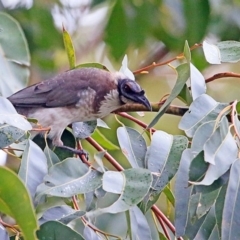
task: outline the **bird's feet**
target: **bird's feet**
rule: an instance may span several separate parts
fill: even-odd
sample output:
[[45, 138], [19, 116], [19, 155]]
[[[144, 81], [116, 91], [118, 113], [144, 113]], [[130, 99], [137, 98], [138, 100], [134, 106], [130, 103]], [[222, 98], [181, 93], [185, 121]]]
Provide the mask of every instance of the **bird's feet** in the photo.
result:
[[81, 149], [74, 149], [74, 148], [63, 145], [61, 146], [56, 146], [59, 148], [65, 149], [75, 154], [79, 155], [83, 155], [87, 158], [85, 159], [88, 159], [88, 153], [85, 151]]

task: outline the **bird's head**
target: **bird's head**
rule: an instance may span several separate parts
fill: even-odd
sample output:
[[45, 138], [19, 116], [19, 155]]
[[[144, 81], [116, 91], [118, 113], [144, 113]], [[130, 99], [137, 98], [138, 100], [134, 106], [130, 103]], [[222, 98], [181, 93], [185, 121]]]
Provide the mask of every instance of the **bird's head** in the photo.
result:
[[137, 103], [142, 104], [149, 110], [151, 110], [151, 106], [148, 100], [145, 96], [145, 91], [141, 89], [141, 87], [135, 81], [128, 79], [120, 79], [118, 82], [118, 88], [119, 96], [121, 103], [125, 104], [130, 103]]

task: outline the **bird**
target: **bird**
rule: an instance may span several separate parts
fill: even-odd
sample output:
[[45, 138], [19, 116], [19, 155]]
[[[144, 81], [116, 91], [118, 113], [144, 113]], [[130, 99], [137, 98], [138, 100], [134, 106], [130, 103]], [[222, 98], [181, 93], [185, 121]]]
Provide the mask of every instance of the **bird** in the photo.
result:
[[51, 78], [25, 88], [8, 97], [8, 99], [16, 109], [18, 113], [27, 117], [37, 119], [39, 124], [44, 128], [49, 128], [48, 138], [52, 139], [52, 145], [60, 147], [64, 147], [61, 137], [64, 130], [67, 126], [75, 122], [82, 122], [94, 120], [98, 118], [102, 118], [117, 110], [123, 105], [131, 103], [139, 103], [143, 105], [149, 110], [151, 110], [151, 106], [149, 101], [145, 95], [145, 91], [141, 88], [137, 82], [129, 78], [120, 72], [110, 72], [102, 69], [94, 68], [76, 68], [59, 74]]

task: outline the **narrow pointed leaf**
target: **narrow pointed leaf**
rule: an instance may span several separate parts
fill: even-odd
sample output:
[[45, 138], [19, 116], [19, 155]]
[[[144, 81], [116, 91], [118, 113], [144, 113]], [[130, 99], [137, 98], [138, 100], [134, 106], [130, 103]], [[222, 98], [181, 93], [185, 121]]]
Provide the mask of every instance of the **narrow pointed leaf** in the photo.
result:
[[197, 233], [194, 239], [199, 240], [205, 239], [209, 239], [216, 225], [215, 210], [214, 206], [213, 206], [208, 213]]
[[61, 162], [60, 161], [60, 160], [56, 154], [46, 145], [45, 150], [44, 148], [44, 153], [47, 159], [48, 167], [49, 168], [57, 163]]
[[231, 168], [229, 181], [225, 198], [222, 220], [222, 239], [238, 239], [240, 235], [240, 219], [238, 213], [239, 213], [240, 205], [240, 161], [238, 158], [234, 163]]
[[213, 120], [214, 121], [209, 121], [204, 123], [197, 128], [195, 132], [192, 140], [191, 149], [194, 154], [199, 154], [203, 149], [205, 142], [209, 139], [213, 132], [213, 130], [215, 126], [216, 122]]
[[75, 67], [76, 68], [97, 68], [108, 71], [107, 67], [99, 63], [83, 63], [85, 64], [80, 64]]
[[187, 80], [189, 79], [190, 75], [190, 69], [189, 64], [185, 63], [181, 65], [179, 65], [176, 69], [176, 70], [178, 74], [177, 80], [175, 86], [174, 86], [170, 95], [162, 106], [159, 111], [155, 117], [148, 126], [148, 128], [150, 128], [154, 126], [165, 112], [173, 100], [179, 95], [181, 91], [184, 87]]
[[183, 152], [182, 156], [182, 160], [181, 158], [179, 169], [176, 175], [176, 181], [174, 190], [175, 194], [175, 218], [176, 236], [179, 237], [184, 235], [188, 220], [188, 211], [191, 193], [193, 188], [192, 186], [188, 186], [188, 173], [192, 157], [191, 152], [188, 148]]
[[201, 95], [206, 93], [206, 87], [205, 80], [203, 76], [199, 70], [192, 64], [190, 64], [190, 75], [191, 85], [191, 89], [193, 100], [194, 100], [200, 96]]
[[146, 219], [144, 215], [140, 209], [136, 206], [135, 206], [129, 209], [130, 219], [130, 223], [132, 231], [131, 233], [132, 235], [132, 240], [152, 240], [150, 228]]
[[119, 71], [120, 72], [122, 73], [130, 79], [133, 80], [135, 80], [135, 77], [131, 70], [128, 68], [128, 59], [127, 55], [125, 55], [122, 62], [122, 65]]
[[39, 146], [31, 140], [29, 139], [26, 145], [26, 147], [23, 153], [22, 159], [20, 167], [18, 174], [28, 189], [32, 197], [34, 197], [37, 188], [43, 181], [44, 176], [47, 174], [47, 160], [43, 152]]
[[203, 50], [206, 60], [211, 64], [221, 64], [221, 54], [219, 49], [216, 45], [208, 43], [209, 42], [205, 41], [203, 43]]
[[70, 69], [73, 69], [75, 66], [75, 62], [76, 60], [74, 47], [72, 41], [72, 40], [69, 34], [65, 29], [63, 26], [63, 40], [65, 48], [65, 49], [67, 53]]

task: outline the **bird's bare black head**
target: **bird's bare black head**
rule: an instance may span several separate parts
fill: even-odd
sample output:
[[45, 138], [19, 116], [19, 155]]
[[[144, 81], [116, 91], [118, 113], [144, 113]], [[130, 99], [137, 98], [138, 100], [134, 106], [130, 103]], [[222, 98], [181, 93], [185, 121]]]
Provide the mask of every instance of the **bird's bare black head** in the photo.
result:
[[120, 100], [123, 103], [131, 103], [131, 102], [143, 104], [147, 109], [151, 110], [151, 106], [148, 100], [145, 96], [145, 91], [141, 89], [141, 88], [135, 81], [128, 79], [120, 79], [118, 82], [118, 88]]

